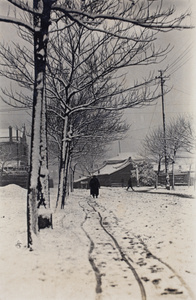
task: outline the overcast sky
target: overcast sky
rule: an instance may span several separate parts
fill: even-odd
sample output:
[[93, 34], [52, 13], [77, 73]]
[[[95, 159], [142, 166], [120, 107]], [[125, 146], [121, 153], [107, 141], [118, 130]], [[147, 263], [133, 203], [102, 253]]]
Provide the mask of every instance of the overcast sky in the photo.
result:
[[[171, 44], [174, 49], [170, 52], [165, 60], [157, 66], [152, 66], [152, 70], [159, 76], [159, 70], [164, 70], [168, 65], [172, 65], [165, 74], [167, 77], [169, 74], [169, 78], [165, 83], [165, 88], [173, 88], [164, 98], [166, 123], [179, 115], [192, 116], [196, 120], [196, 29], [191, 30], [173, 31], [159, 36], [158, 42], [163, 45]], [[115, 142], [109, 155], [116, 155], [119, 151], [124, 152], [139, 152], [141, 148], [141, 144], [146, 135], [147, 134], [158, 126], [162, 126], [162, 103], [161, 98], [152, 105], [144, 108], [136, 108], [130, 109], [125, 112], [125, 117], [131, 126], [126, 139], [120, 142], [120, 148], [119, 146], [119, 142]], [[196, 0], [180, 0], [172, 2], [176, 5], [179, 12], [188, 9], [192, 11], [191, 21], [194, 26], [196, 23]], [[136, 78], [144, 72], [144, 67], [138, 67], [135, 71]], [[196, 126], [196, 121], [193, 121], [195, 128]]]
[[[165, 82], [165, 86], [173, 89], [164, 97], [165, 105], [166, 123], [172, 118], [180, 114], [187, 115], [196, 115], [196, 104], [195, 106], [196, 91], [196, 29], [192, 30], [175, 31], [165, 34], [160, 34], [157, 42], [162, 45], [170, 44], [175, 47], [168, 55], [165, 61], [156, 66], [151, 66], [152, 70], [155, 70], [155, 75], [159, 77], [159, 70], [164, 70], [167, 65], [172, 65], [165, 75], [170, 75], [169, 79]], [[125, 118], [131, 126], [126, 139], [120, 142], [120, 148], [121, 152], [132, 152], [139, 151], [142, 141], [151, 130], [162, 124], [161, 98], [157, 102], [149, 107], [137, 109], [137, 108], [127, 110], [125, 113]], [[15, 111], [2, 102], [0, 102], [0, 128], [6, 128], [10, 125], [14, 126], [16, 125], [20, 126], [24, 123], [27, 123], [28, 115], [26, 115], [24, 111]], [[177, 7], [177, 11], [183, 11], [187, 9], [192, 11], [192, 24], [196, 18], [196, 0], [170, 0], [169, 3], [174, 3]], [[0, 24], [0, 35], [1, 41], [3, 40], [8, 41], [16, 38], [16, 32], [11, 25]], [[139, 67], [136, 69], [130, 69], [130, 81], [133, 75], [137, 78], [142, 78], [145, 72], [143, 67]], [[119, 151], [119, 143], [115, 142], [109, 155], [116, 155]], [[1, 14], [4, 14], [4, 5], [5, 1], [1, 0], [0, 5]], [[128, 75], [127, 81], [129, 81], [129, 77]], [[3, 82], [2, 77], [0, 82]]]

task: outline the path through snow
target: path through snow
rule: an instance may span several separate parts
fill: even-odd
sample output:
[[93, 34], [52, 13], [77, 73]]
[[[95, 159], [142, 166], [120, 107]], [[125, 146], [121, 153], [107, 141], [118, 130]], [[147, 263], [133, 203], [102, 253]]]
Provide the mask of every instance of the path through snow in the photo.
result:
[[[90, 197], [88, 190], [75, 190], [68, 200], [64, 210], [54, 212], [55, 202], [55, 191], [51, 189], [54, 229], [45, 229], [40, 231], [37, 248], [31, 252], [26, 249], [26, 190], [14, 185], [0, 188], [0, 228], [2, 233], [0, 237], [1, 248], [0, 253], [0, 300], [7, 300], [53, 300], [109, 300], [125, 299], [138, 300], [181, 299], [185, 300], [195, 299], [196, 261], [195, 251], [196, 241], [195, 233], [196, 223], [196, 206], [195, 199], [178, 195], [167, 194], [145, 193], [140, 190], [133, 192], [128, 192], [121, 188], [101, 188], [99, 198], [95, 200]], [[191, 187], [182, 194], [192, 193]]]

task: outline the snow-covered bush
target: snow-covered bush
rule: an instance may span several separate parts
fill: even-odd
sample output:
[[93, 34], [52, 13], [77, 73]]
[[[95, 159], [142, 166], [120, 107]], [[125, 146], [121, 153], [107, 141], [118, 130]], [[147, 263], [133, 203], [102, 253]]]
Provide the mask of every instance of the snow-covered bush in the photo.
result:
[[138, 164], [139, 180], [139, 185], [142, 186], [151, 186], [155, 185], [156, 175], [156, 174], [153, 169], [153, 166], [147, 161], [145, 161]]

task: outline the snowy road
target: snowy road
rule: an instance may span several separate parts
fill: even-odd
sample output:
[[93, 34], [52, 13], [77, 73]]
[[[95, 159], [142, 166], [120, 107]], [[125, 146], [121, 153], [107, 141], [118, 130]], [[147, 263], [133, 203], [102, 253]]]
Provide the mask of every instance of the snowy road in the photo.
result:
[[[0, 237], [1, 248], [0, 255], [0, 300], [101, 300], [161, 300], [167, 299], [184, 300], [195, 299], [196, 265], [195, 247], [196, 243], [195, 230], [196, 226], [196, 199], [176, 195], [145, 193], [140, 190], [133, 192], [120, 188], [101, 188], [99, 198], [95, 200], [89, 196], [89, 190], [75, 190], [68, 199], [64, 210], [53, 212], [54, 229], [41, 230], [36, 251], [29, 252], [26, 247], [26, 190], [13, 186], [0, 188], [0, 228], [2, 233]], [[55, 191], [51, 189], [52, 210], [55, 206]], [[190, 188], [186, 193], [190, 193]]]
[[[139, 235], [129, 227], [125, 226], [123, 229], [123, 222], [115, 215], [111, 206], [109, 212], [106, 206], [100, 204], [99, 201], [88, 200], [79, 203], [85, 214], [85, 218], [82, 227], [90, 242], [89, 260], [95, 273], [96, 281], [96, 292], [102, 294], [103, 299], [109, 297], [112, 299], [133, 299], [137, 300], [154, 299], [173, 299], [175, 294], [180, 299], [193, 299], [192, 293], [182, 277], [165, 261], [164, 261], [149, 250], [145, 242], [146, 238]], [[115, 292], [111, 294], [111, 287], [115, 288]], [[138, 198], [138, 195], [134, 194], [133, 198]]]

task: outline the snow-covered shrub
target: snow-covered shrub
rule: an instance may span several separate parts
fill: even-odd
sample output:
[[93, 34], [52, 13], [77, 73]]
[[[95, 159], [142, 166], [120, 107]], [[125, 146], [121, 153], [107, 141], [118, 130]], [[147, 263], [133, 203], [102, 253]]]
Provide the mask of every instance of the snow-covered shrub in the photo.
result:
[[153, 166], [147, 161], [145, 161], [138, 164], [139, 180], [139, 185], [142, 186], [151, 186], [155, 185], [156, 178], [156, 174], [153, 169]]

